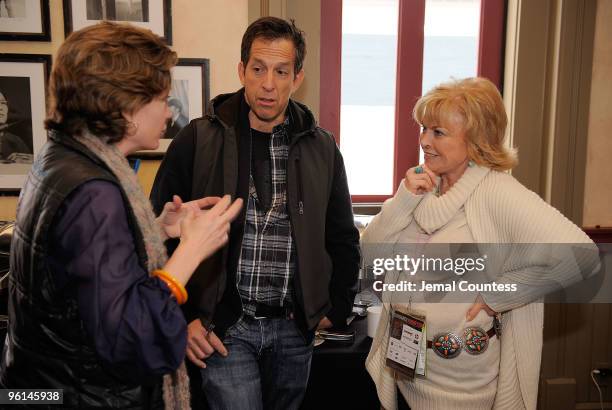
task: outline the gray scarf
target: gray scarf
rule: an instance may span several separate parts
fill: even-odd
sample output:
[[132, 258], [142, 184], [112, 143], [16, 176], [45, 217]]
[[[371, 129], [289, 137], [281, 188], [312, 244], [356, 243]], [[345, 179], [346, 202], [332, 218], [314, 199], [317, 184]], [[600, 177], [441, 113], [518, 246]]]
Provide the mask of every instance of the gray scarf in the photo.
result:
[[[103, 162], [117, 178], [128, 199], [130, 205], [135, 215], [140, 230], [143, 236], [147, 257], [147, 268], [149, 272], [162, 268], [167, 260], [166, 248], [163, 243], [161, 228], [157, 223], [150, 203], [144, 194], [135, 174], [124, 155], [113, 144], [109, 144], [100, 138], [92, 135], [88, 132], [84, 132], [82, 136], [76, 136], [75, 139], [85, 146]], [[184, 361], [175, 372], [164, 376], [163, 385], [163, 396], [166, 410], [179, 410], [190, 409], [189, 381]]]

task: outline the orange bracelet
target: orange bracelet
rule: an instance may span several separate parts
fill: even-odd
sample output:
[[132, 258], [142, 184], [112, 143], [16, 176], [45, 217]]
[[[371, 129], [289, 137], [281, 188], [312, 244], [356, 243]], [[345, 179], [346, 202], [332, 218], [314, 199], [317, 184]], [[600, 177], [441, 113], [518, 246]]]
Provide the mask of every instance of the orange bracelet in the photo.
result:
[[182, 304], [185, 302], [183, 296], [178, 288], [177, 288], [175, 284], [165, 279], [160, 277], [161, 280], [164, 281], [177, 301], [178, 304]]
[[181, 305], [185, 303], [187, 299], [186, 296], [186, 292], [185, 290], [178, 287], [177, 284], [170, 280], [168, 278], [161, 275], [155, 275], [157, 276], [166, 284], [179, 305]]
[[164, 280], [171, 290], [177, 301], [181, 305], [185, 303], [188, 299], [188, 295], [186, 290], [183, 285], [178, 282], [172, 275], [167, 272], [163, 270], [156, 270], [153, 274]]
[[176, 298], [178, 304], [181, 305], [185, 303], [188, 299], [188, 295], [186, 290], [184, 286], [177, 281], [173, 276], [164, 270], [159, 269], [153, 271], [152, 275], [158, 277], [166, 283], [174, 297]]

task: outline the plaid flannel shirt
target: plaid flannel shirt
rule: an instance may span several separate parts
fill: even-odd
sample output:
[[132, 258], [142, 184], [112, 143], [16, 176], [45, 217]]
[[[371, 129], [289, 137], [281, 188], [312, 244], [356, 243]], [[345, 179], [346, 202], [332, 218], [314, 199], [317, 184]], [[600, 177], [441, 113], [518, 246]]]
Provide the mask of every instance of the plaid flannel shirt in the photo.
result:
[[237, 281], [239, 293], [243, 302], [244, 314], [255, 316], [255, 303], [261, 303], [272, 306], [284, 306], [291, 302], [292, 280], [296, 265], [296, 254], [287, 207], [287, 166], [289, 146], [289, 138], [286, 131], [288, 119], [283, 124], [274, 128], [269, 145], [271, 163], [272, 197], [270, 209], [265, 210], [258, 200], [252, 173], [249, 178], [249, 193], [241, 251], [237, 271]]

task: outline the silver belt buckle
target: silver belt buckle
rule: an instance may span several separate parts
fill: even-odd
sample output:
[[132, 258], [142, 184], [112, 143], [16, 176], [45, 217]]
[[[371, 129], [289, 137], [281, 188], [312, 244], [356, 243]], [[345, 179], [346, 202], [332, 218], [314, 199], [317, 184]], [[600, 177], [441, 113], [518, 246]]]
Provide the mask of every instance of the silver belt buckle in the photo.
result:
[[463, 342], [459, 336], [451, 332], [438, 334], [433, 338], [432, 343], [432, 350], [439, 356], [445, 359], [451, 359], [457, 357], [461, 352], [463, 346]]
[[464, 342], [465, 340], [464, 350], [468, 353], [474, 355], [478, 355], [486, 351], [487, 347], [488, 347], [489, 337], [483, 329], [479, 327], [469, 327], [464, 330]]

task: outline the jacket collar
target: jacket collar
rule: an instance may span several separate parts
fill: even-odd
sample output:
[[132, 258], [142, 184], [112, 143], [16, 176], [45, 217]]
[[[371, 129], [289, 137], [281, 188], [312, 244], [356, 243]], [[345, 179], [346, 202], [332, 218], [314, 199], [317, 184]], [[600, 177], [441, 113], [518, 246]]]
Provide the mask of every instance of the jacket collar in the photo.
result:
[[93, 162], [107, 169], [107, 166], [97, 156], [81, 143], [70, 135], [57, 131], [53, 130], [49, 132], [49, 139], [56, 143], [64, 146], [80, 153], [85, 156]]
[[[207, 113], [207, 117], [211, 120], [219, 121], [225, 128], [233, 128], [238, 129], [240, 125], [240, 108], [244, 100], [244, 87], [236, 92], [232, 93], [219, 95], [212, 100]], [[305, 105], [290, 99], [286, 111], [289, 118], [288, 132], [291, 138], [296, 137], [300, 137], [307, 134], [313, 134], [317, 126], [316, 121], [312, 113]]]

